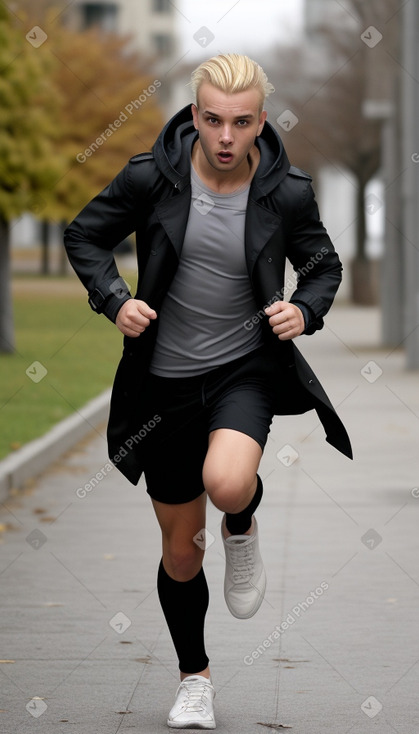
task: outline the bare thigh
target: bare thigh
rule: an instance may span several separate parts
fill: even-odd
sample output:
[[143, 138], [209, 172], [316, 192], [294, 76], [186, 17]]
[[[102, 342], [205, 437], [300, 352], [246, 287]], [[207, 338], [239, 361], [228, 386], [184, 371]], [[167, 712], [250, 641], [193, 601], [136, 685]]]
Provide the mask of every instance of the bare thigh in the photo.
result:
[[255, 492], [257, 480], [256, 475], [262, 455], [262, 450], [258, 442], [246, 434], [232, 429], [220, 428], [210, 433], [208, 449], [203, 468], [203, 480], [207, 493], [214, 505], [224, 512], [236, 513], [247, 507]]

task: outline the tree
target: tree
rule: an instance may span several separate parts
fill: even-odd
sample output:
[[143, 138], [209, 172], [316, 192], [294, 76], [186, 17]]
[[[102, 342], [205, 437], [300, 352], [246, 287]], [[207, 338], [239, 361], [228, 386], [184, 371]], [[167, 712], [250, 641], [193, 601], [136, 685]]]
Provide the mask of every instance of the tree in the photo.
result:
[[36, 212], [43, 208], [48, 192], [61, 173], [62, 157], [51, 144], [57, 129], [54, 117], [56, 102], [49, 92], [47, 84], [49, 61], [41, 48], [35, 48], [14, 25], [5, 7], [0, 4], [0, 158], [1, 162], [0, 175], [0, 352], [8, 353], [14, 351], [14, 337], [10, 285], [9, 223], [11, 219], [18, 216], [26, 210]]
[[63, 175], [51, 191], [43, 214], [51, 221], [70, 220], [88, 200], [104, 187], [132, 155], [150, 149], [163, 123], [156, 93], [162, 82], [144, 71], [144, 62], [138, 54], [127, 52], [127, 39], [111, 34], [104, 35], [95, 29], [79, 33], [60, 26], [52, 35], [50, 48], [55, 60], [51, 83], [60, 93], [60, 131], [54, 143], [66, 157], [66, 168]]
[[[315, 172], [324, 165], [334, 165], [350, 171], [356, 182], [356, 242], [352, 280], [352, 294], [356, 302], [369, 303], [371, 298], [373, 269], [366, 253], [365, 189], [368, 183], [377, 172], [381, 162], [381, 140], [382, 118], [366, 116], [366, 104], [372, 101], [382, 103], [390, 99], [396, 70], [392, 57], [397, 42], [398, 20], [395, 14], [400, 4], [399, 0], [346, 0], [346, 4], [341, 3], [343, 17], [350, 21], [338, 27], [329, 25], [327, 16], [320, 18], [314, 36], [298, 49], [283, 49], [279, 53], [274, 67], [282, 69], [283, 78], [277, 84], [283, 104], [295, 113], [300, 122], [287, 134], [286, 144], [297, 164]], [[277, 74], [273, 68], [271, 76], [274, 84]]]
[[53, 62], [50, 77], [50, 83], [59, 102], [59, 125], [54, 144], [66, 161], [62, 173], [51, 189], [41, 213], [42, 220], [43, 270], [48, 271], [49, 224], [55, 222], [62, 226], [72, 218], [88, 200], [103, 188], [133, 154], [150, 149], [163, 123], [156, 92], [162, 84], [152, 76], [145, 60], [139, 53], [128, 51], [130, 39], [95, 29], [81, 31], [63, 23], [63, 3], [45, 0], [37, 4], [35, 16], [32, 0], [20, 0], [19, 15], [29, 28], [38, 22], [48, 35], [48, 51]]

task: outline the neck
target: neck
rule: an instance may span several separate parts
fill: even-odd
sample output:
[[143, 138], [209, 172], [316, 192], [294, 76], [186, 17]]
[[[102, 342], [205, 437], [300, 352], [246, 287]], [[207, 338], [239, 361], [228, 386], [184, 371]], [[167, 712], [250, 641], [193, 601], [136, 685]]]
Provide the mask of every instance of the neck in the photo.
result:
[[246, 158], [238, 168], [230, 172], [222, 172], [215, 169], [209, 164], [207, 159], [198, 140], [194, 146], [192, 153], [192, 163], [198, 175], [205, 184], [214, 191], [218, 193], [231, 193], [244, 186], [249, 184], [254, 174], [260, 159], [260, 154], [257, 147], [253, 146]]

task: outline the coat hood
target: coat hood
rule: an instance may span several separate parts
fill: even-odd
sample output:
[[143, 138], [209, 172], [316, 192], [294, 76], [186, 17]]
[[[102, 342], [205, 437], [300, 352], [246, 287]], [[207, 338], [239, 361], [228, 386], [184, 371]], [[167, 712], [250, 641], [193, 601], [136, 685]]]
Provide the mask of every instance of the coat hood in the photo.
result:
[[[170, 119], [162, 130], [155, 143], [152, 150], [156, 163], [161, 171], [175, 186], [181, 190], [189, 184], [192, 146], [199, 136], [198, 130], [194, 129], [191, 105], [187, 105]], [[252, 188], [257, 189], [260, 195], [266, 195], [285, 177], [289, 170], [290, 164], [280, 137], [270, 123], [266, 121], [261, 134], [256, 138], [255, 143], [260, 150], [261, 158], [252, 183]]]

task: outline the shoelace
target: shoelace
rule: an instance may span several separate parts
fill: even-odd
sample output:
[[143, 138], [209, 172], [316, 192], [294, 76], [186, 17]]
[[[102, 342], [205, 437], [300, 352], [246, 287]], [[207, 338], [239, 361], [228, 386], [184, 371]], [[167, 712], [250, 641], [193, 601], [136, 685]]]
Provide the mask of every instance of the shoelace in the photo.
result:
[[248, 581], [253, 574], [254, 570], [254, 561], [253, 544], [236, 543], [229, 546], [231, 554], [233, 582], [236, 583], [240, 583]]
[[208, 687], [208, 685], [199, 681], [195, 681], [191, 682], [184, 682], [180, 685], [184, 690], [185, 694], [183, 704], [186, 712], [198, 712], [205, 709], [206, 698], [206, 694]]

